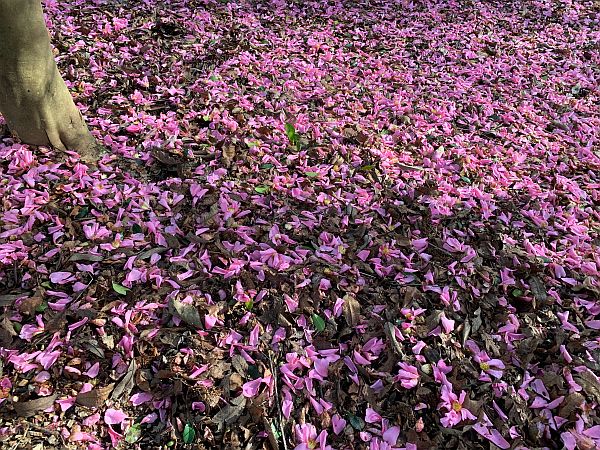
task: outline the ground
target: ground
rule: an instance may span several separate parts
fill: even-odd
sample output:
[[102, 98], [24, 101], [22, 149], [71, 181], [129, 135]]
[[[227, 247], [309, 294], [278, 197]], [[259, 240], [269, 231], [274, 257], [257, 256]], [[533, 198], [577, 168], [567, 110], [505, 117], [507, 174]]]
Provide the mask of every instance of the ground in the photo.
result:
[[95, 135], [110, 151], [95, 169], [47, 149], [24, 146], [5, 134], [0, 149], [0, 432], [3, 448], [107, 448], [382, 449], [592, 449], [600, 447], [600, 275], [600, 96], [600, 6], [597, 1], [251, 1], [44, 1], [59, 66]]

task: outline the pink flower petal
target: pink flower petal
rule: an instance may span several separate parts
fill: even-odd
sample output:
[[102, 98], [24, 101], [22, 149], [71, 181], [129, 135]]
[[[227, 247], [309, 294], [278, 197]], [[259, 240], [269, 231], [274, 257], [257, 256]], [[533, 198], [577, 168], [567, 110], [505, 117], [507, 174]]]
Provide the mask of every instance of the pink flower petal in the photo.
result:
[[246, 397], [251, 398], [256, 396], [260, 387], [262, 380], [263, 379], [259, 378], [258, 379], [247, 382], [243, 385], [242, 390], [242, 394]]
[[123, 411], [110, 408], [105, 411], [104, 417], [104, 421], [106, 424], [113, 425], [120, 424], [128, 417]]

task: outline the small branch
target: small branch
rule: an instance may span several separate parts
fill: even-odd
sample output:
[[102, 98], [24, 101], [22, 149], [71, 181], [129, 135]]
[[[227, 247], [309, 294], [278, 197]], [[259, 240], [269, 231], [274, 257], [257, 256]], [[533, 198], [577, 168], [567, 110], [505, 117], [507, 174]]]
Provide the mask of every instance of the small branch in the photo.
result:
[[278, 378], [273, 361], [272, 357], [272, 353], [273, 352], [269, 351], [269, 363], [271, 372], [274, 379], [275, 396], [277, 405], [278, 415], [278, 420], [284, 448], [284, 450], [288, 450], [287, 444], [287, 440], [285, 435], [285, 431], [283, 423], [283, 416], [280, 401], [278, 386]]

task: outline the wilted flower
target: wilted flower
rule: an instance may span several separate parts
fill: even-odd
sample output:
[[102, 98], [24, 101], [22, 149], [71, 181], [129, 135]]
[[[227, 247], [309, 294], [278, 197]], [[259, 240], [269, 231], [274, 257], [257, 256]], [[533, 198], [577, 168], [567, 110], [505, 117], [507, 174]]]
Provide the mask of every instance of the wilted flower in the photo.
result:
[[442, 401], [438, 407], [438, 409], [445, 408], [447, 411], [445, 415], [441, 420], [442, 425], [445, 427], [452, 427], [462, 421], [467, 419], [476, 420], [476, 417], [467, 409], [463, 405], [466, 395], [466, 391], [461, 391], [460, 395], [458, 396], [452, 391], [451, 386], [444, 384], [441, 389], [441, 397]]

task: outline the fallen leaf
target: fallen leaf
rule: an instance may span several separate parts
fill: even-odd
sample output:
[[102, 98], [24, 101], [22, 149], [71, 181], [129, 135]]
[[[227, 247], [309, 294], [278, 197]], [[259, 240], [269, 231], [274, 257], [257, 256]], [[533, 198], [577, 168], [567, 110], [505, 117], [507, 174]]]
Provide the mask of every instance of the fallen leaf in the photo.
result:
[[348, 294], [344, 296], [343, 313], [345, 319], [349, 326], [355, 327], [360, 321], [360, 316], [361, 308], [359, 303], [354, 296]]
[[172, 314], [176, 313], [184, 322], [196, 328], [200, 328], [202, 325], [202, 321], [200, 315], [198, 311], [194, 305], [182, 302], [175, 298], [172, 298], [169, 303], [169, 309]]
[[57, 394], [53, 394], [53, 395], [23, 402], [16, 402], [12, 404], [18, 416], [27, 418], [33, 416], [38, 412], [52, 407], [57, 397]]
[[43, 302], [43, 296], [37, 292], [36, 294], [32, 296], [25, 299], [20, 303], [18, 308], [20, 313], [30, 316], [34, 314], [36, 310]]
[[78, 393], [76, 397], [76, 403], [80, 405], [92, 408], [96, 408], [102, 406], [108, 398], [115, 385], [116, 384], [112, 383], [104, 387], [96, 388], [84, 393]]
[[224, 406], [219, 412], [212, 417], [212, 422], [219, 424], [231, 424], [235, 422], [242, 414], [246, 403], [246, 397], [240, 396], [233, 399], [232, 404]]
[[116, 400], [129, 395], [135, 384], [135, 375], [137, 368], [137, 364], [133, 358], [128, 367], [127, 371], [121, 380], [112, 392], [111, 399]]
[[223, 160], [226, 167], [230, 167], [234, 159], [236, 154], [236, 150], [234, 145], [228, 144], [230, 145], [227, 145], [223, 146], [222, 153]]

